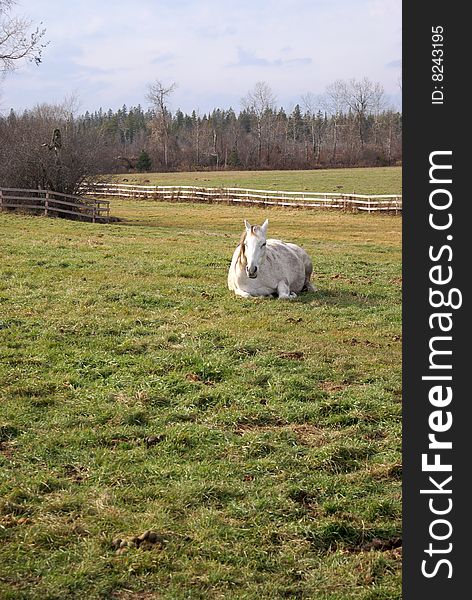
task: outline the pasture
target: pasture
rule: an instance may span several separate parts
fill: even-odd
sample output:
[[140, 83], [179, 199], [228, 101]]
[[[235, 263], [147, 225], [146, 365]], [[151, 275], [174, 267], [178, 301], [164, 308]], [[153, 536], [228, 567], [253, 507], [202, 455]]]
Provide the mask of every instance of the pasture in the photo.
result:
[[[401, 219], [390, 216], [223, 206], [114, 201], [111, 212], [124, 221], [107, 225], [0, 213], [0, 598], [235, 599], [393, 600], [401, 597]], [[312, 256], [316, 291], [291, 301], [236, 298], [226, 287], [227, 268], [243, 228], [243, 217], [260, 224], [269, 217], [269, 236], [299, 243]], [[159, 533], [158, 543], [116, 553], [111, 541], [141, 535], [146, 529]]]
[[117, 175], [112, 179], [118, 183], [125, 183], [157, 185], [181, 185], [209, 187], [234, 187], [286, 191], [334, 192], [349, 194], [401, 194], [402, 188], [402, 167], [355, 168], [281, 171], [272, 170], [262, 171], [226, 171], [158, 173], [134, 173], [126, 175]]

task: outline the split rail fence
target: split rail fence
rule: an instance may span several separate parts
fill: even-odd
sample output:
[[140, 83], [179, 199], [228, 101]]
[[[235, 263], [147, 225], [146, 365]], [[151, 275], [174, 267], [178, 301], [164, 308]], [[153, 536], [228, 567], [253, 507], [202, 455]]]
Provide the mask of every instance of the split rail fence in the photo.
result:
[[21, 209], [29, 211], [36, 211], [46, 216], [59, 216], [64, 215], [66, 219], [74, 217], [93, 222], [108, 222], [110, 217], [109, 200], [95, 199], [45, 190], [13, 188], [0, 188], [0, 210], [15, 209]]
[[374, 212], [383, 211], [397, 214], [402, 211], [402, 195], [373, 195], [280, 191], [232, 188], [207, 188], [192, 186], [161, 186], [97, 183], [84, 186], [82, 194], [98, 197], [108, 197], [146, 199], [161, 201], [180, 202], [254, 204], [294, 208], [329, 209], [335, 209], [354, 212], [361, 211]]

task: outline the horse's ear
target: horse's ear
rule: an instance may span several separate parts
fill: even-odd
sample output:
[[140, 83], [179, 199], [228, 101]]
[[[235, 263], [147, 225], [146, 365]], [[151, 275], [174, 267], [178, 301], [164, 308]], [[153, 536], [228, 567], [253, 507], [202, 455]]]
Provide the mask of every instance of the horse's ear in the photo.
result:
[[249, 232], [251, 231], [251, 226], [249, 222], [245, 219], [244, 222], [246, 230]]
[[268, 219], [266, 219], [261, 227], [262, 231], [263, 231], [264, 235], [266, 235], [268, 227], [269, 222]]

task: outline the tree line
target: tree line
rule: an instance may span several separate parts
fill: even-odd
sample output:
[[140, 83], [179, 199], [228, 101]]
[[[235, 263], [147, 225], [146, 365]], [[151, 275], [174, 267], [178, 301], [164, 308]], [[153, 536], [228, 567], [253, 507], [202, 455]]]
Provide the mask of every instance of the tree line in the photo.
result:
[[[290, 111], [277, 106], [276, 97], [267, 83], [260, 82], [242, 99], [240, 110], [218, 108], [204, 115], [195, 110], [188, 114], [178, 109], [173, 112], [168, 108], [175, 85], [165, 86], [158, 80], [150, 86], [148, 96], [149, 108], [123, 106], [120, 110], [97, 111], [79, 114], [73, 98], [57, 106], [43, 104], [19, 114], [12, 109], [8, 115], [0, 116], [0, 179], [2, 185], [38, 187], [73, 193], [86, 178], [107, 173], [220, 169], [303, 169], [350, 166], [383, 166], [397, 164], [401, 158], [402, 114], [386, 106], [384, 92], [380, 85], [365, 79], [335, 82], [320, 96], [306, 93]], [[60, 147], [52, 142], [55, 131], [59, 133]]]
[[401, 161], [402, 116], [398, 111], [384, 107], [384, 95], [381, 87], [365, 79], [360, 82], [353, 80], [349, 82], [338, 81], [331, 85], [322, 97], [307, 93], [290, 111], [277, 106], [274, 94], [266, 83], [260, 82], [242, 99], [240, 111], [218, 108], [204, 115], [195, 110], [188, 114], [179, 109], [172, 113], [166, 104], [175, 86], [164, 87], [159, 81], [152, 85], [148, 97], [152, 107], [145, 111], [140, 106], [105, 112], [101, 110], [80, 116], [76, 124], [80, 129], [107, 138], [108, 160], [114, 161], [113, 168], [115, 172], [138, 169], [163, 171], [172, 170], [229, 169], [301, 169], [337, 166], [367, 166], [392, 165]]

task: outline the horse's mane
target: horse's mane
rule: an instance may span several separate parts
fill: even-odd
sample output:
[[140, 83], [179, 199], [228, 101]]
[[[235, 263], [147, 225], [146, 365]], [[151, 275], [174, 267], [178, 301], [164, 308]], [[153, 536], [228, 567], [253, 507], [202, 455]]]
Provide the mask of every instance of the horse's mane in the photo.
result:
[[239, 248], [238, 261], [241, 265], [242, 267], [246, 266], [247, 262], [245, 252], [245, 248], [244, 244], [246, 240], [247, 235], [247, 231], [245, 229], [240, 239]]

